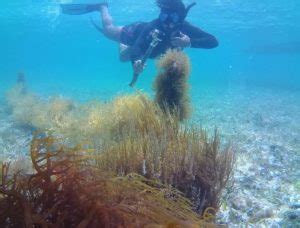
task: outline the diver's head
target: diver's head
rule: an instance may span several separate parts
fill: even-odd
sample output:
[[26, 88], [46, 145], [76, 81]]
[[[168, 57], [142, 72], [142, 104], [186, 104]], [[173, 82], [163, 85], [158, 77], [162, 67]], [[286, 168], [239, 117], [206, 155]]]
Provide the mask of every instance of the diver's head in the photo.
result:
[[196, 4], [194, 3], [190, 5], [186, 8], [184, 4], [181, 0], [156, 0], [157, 4], [157, 6], [161, 9], [159, 17], [159, 20], [161, 24], [165, 30], [172, 30], [174, 29], [184, 22], [190, 8]]

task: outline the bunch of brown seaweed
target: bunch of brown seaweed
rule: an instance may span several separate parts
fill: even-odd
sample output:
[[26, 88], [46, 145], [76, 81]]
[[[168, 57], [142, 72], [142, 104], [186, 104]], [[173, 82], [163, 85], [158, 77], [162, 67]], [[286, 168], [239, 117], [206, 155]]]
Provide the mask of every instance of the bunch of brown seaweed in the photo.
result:
[[[84, 147], [91, 150], [89, 162], [85, 163], [87, 170], [91, 166], [102, 174], [110, 173], [114, 177], [123, 177], [132, 173], [136, 173], [150, 179], [158, 181], [176, 188], [184, 193], [184, 196], [192, 201], [194, 210], [202, 214], [206, 209], [211, 207], [218, 211], [222, 191], [231, 179], [234, 160], [233, 148], [229, 145], [221, 150], [219, 136], [217, 131], [210, 139], [204, 130], [196, 127], [190, 127], [186, 124], [179, 124], [178, 119], [183, 119], [188, 108], [186, 80], [189, 73], [188, 60], [182, 53], [172, 51], [168, 53], [166, 57], [161, 60], [161, 65], [165, 70], [160, 79], [164, 82], [157, 85], [167, 85], [164, 80], [169, 80], [169, 77], [175, 77], [173, 82], [169, 82], [176, 88], [171, 94], [167, 92], [170, 87], [161, 88], [159, 98], [166, 97], [165, 102], [157, 98], [158, 104], [154, 102], [144, 94], [140, 94], [118, 97], [109, 103], [93, 102], [86, 104], [79, 104], [60, 98], [54, 98], [46, 101], [24, 89], [25, 84], [19, 82], [8, 94], [7, 98], [12, 110], [12, 114], [19, 123], [28, 125], [43, 132], [49, 130], [56, 136], [60, 135], [66, 146], [77, 145], [84, 141], [89, 143]], [[170, 105], [164, 105], [174, 91], [178, 99], [173, 103], [168, 101]], [[174, 63], [179, 65], [175, 67], [175, 73], [168, 71], [167, 66], [173, 66]], [[55, 154], [61, 158], [64, 153], [67, 160], [71, 159], [66, 156], [66, 150], [62, 150], [61, 155]]]
[[157, 179], [178, 189], [194, 203], [194, 209], [202, 214], [206, 208], [212, 207], [218, 210], [222, 191], [226, 186], [231, 178], [234, 159], [233, 149], [229, 146], [221, 150], [220, 147], [219, 137], [217, 133], [210, 140], [205, 132], [197, 129], [182, 128], [178, 129], [171, 124], [166, 123], [161, 125], [155, 125], [143, 133], [138, 134], [138, 129], [128, 131], [128, 135], [122, 135], [123, 139], [109, 145], [104, 144], [101, 150], [97, 151], [96, 163], [100, 169], [112, 172], [118, 175], [125, 175], [132, 172], [136, 172], [150, 179]]
[[221, 150], [219, 136], [216, 130], [210, 139], [205, 131], [199, 128], [186, 125], [178, 125], [177, 116], [172, 115], [167, 109], [163, 111], [155, 104], [145, 96], [141, 95], [133, 97], [121, 98], [116, 100], [114, 104], [117, 117], [121, 119], [115, 120], [110, 129], [111, 137], [106, 139], [102, 144], [95, 152], [96, 156], [95, 159], [97, 166], [104, 171], [108, 171], [118, 175], [124, 175], [134, 172], [149, 178], [159, 180], [180, 190], [194, 203], [194, 207], [199, 213], [203, 213], [206, 208], [212, 207], [218, 210], [222, 191], [231, 179], [233, 166], [235, 160], [233, 148], [229, 145]]
[[169, 50], [166, 54], [162, 56], [157, 65], [160, 71], [154, 83], [154, 89], [156, 93], [155, 100], [163, 110], [167, 110], [174, 114], [178, 115], [180, 121], [189, 118], [190, 108], [190, 102], [188, 92], [188, 79], [190, 72], [190, 63], [188, 57], [182, 52], [175, 50]]
[[151, 178], [159, 180], [166, 184], [169, 184], [183, 192], [194, 204], [196, 210], [201, 214], [207, 207], [219, 208], [220, 194], [230, 179], [234, 160], [234, 153], [230, 146], [220, 149], [219, 137], [216, 131], [210, 140], [205, 131], [196, 127], [192, 128], [185, 124], [178, 124], [178, 115], [174, 115], [167, 108], [163, 110], [144, 94], [118, 97], [110, 103], [104, 104], [96, 102], [83, 105], [70, 105], [73, 103], [60, 99], [51, 99], [48, 103], [39, 100], [32, 102], [30, 108], [23, 102], [35, 97], [29, 93], [21, 95], [17, 87], [11, 91], [9, 98], [13, 107], [13, 112], [19, 122], [26, 124], [42, 131], [51, 130], [53, 134], [61, 136], [73, 145], [77, 145], [84, 141], [89, 142], [89, 148], [93, 149], [93, 157], [95, 165], [103, 172], [111, 172], [118, 176], [123, 176], [133, 172]]
[[[93, 160], [89, 150], [84, 149], [84, 145], [73, 148], [67, 148], [56, 139], [48, 136], [36, 136], [33, 140], [31, 146], [31, 158], [35, 170], [34, 174], [26, 175], [19, 173], [9, 176], [9, 164], [2, 165], [2, 177], [0, 185], [0, 227], [147, 227], [215, 227], [202, 219], [192, 210], [191, 203], [176, 190], [157, 181], [147, 179], [137, 174], [131, 174], [121, 177], [116, 177], [108, 172], [104, 172], [93, 165]], [[209, 217], [208, 212], [205, 217]]]

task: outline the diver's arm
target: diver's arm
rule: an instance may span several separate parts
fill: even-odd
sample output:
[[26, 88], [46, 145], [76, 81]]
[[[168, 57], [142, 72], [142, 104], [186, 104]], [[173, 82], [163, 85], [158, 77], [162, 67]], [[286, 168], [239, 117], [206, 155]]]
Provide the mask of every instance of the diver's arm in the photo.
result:
[[191, 47], [194, 48], [202, 48], [209, 49], [214, 48], [218, 46], [218, 42], [216, 38], [212, 35], [208, 33], [205, 32], [199, 28], [190, 24], [191, 23], [185, 22], [184, 21], [182, 32], [188, 36], [189, 36], [191, 43]]
[[142, 62], [142, 60], [144, 52], [142, 49], [143, 35], [141, 34], [135, 43], [131, 48], [131, 53], [130, 57], [132, 64], [133, 69], [135, 73], [139, 74], [142, 73], [143, 69], [144, 69], [144, 65]]
[[140, 46], [136, 45], [137, 46], [132, 46], [131, 51], [131, 53], [130, 58], [132, 63], [133, 63], [138, 60], [141, 60], [143, 56], [143, 52]]
[[134, 62], [137, 60], [142, 60], [144, 57], [147, 51], [152, 40], [148, 38], [153, 30], [156, 29], [157, 25], [157, 20], [153, 20], [153, 21], [146, 24], [144, 28], [139, 35], [135, 42], [131, 47], [132, 48], [131, 55], [131, 61]]
[[149, 26], [146, 26], [139, 36], [135, 42], [131, 47], [131, 53], [130, 57], [132, 64], [133, 69], [135, 73], [140, 74], [144, 70], [145, 66], [145, 60], [143, 60], [147, 51], [147, 49], [149, 45], [147, 39], [148, 36], [151, 30], [151, 24], [147, 25]]

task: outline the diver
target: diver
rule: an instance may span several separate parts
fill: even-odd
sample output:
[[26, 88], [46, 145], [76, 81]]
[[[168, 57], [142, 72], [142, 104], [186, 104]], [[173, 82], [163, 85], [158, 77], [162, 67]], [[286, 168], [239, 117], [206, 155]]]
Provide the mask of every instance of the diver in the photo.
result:
[[[95, 11], [99, 11], [101, 15], [102, 29], [93, 21], [94, 26], [108, 38], [119, 43], [120, 43], [120, 60], [124, 62], [127, 61], [131, 61], [133, 65], [133, 70], [136, 75], [140, 74], [144, 69], [145, 65], [145, 60], [148, 58], [155, 58], [163, 54], [169, 49], [179, 49], [181, 50], [188, 47], [195, 48], [203, 48], [208, 49], [218, 47], [218, 42], [214, 36], [189, 23], [185, 20], [189, 11], [196, 3], [192, 3], [186, 7], [182, 1], [183, 0], [156, 0], [156, 4], [160, 9], [159, 17], [150, 22], [136, 22], [132, 24], [124, 26], [118, 26], [114, 25], [112, 18], [108, 10], [108, 5], [106, 2], [98, 4], [69, 4], [61, 5], [64, 14], [81, 14]], [[156, 42], [153, 42], [153, 36], [154, 32], [156, 36]]]

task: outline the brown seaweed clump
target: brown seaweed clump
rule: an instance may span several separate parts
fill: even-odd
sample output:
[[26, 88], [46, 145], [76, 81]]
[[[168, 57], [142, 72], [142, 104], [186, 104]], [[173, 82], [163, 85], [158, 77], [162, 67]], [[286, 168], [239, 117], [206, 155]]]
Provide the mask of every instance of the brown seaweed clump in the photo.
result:
[[156, 93], [155, 100], [163, 110], [168, 110], [172, 113], [178, 115], [180, 121], [188, 118], [190, 113], [190, 101], [188, 93], [189, 86], [188, 85], [188, 79], [190, 72], [190, 63], [188, 57], [182, 52], [174, 50], [169, 50], [158, 62], [158, 67], [160, 71], [154, 83], [154, 89]]
[[[19, 172], [9, 176], [9, 164], [2, 165], [2, 174], [0, 184], [0, 227], [7, 227], [113, 227], [195, 227], [216, 227], [200, 217], [192, 210], [192, 204], [186, 199], [174, 188], [164, 185], [157, 181], [147, 179], [137, 174], [131, 174], [121, 177], [116, 177], [95, 167], [91, 159], [90, 151], [84, 149], [84, 145], [68, 149], [55, 138], [43, 135], [34, 137], [31, 146], [31, 157], [35, 173], [26, 175]], [[208, 219], [212, 216], [207, 212], [204, 217]]]

